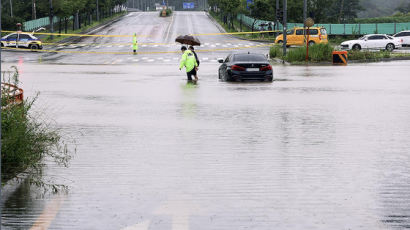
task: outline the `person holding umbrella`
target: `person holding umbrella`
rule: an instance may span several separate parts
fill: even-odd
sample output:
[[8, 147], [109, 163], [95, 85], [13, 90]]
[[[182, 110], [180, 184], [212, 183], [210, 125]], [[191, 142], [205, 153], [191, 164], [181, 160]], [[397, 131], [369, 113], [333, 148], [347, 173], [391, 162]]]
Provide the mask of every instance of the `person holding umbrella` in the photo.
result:
[[182, 56], [179, 69], [182, 70], [185, 66], [188, 81], [192, 81], [192, 76], [195, 76], [195, 81], [198, 80], [196, 76], [197, 75], [196, 73], [198, 64], [197, 63], [194, 55], [191, 50], [187, 50], [186, 46], [182, 46], [181, 48]]
[[198, 45], [196, 46], [200, 46], [201, 44], [199, 40], [191, 35], [181, 35], [176, 38], [175, 41], [182, 44], [186, 44], [191, 46], [189, 51], [186, 47], [187, 46], [182, 46], [181, 49], [182, 53], [183, 53], [180, 64], [180, 70], [185, 66], [187, 72], [188, 80], [189, 81], [193, 80], [192, 79], [192, 74], [195, 78], [195, 82], [196, 81], [198, 80], [196, 71], [197, 73], [199, 63], [197, 56], [193, 51], [193, 46]]
[[[200, 62], [196, 53], [194, 50], [194, 47], [193, 46], [189, 46], [189, 50], [194, 54], [197, 64], [198, 68], [200, 64]], [[198, 69], [196, 69], [196, 75], [194, 75], [196, 81], [198, 80], [197, 73]]]

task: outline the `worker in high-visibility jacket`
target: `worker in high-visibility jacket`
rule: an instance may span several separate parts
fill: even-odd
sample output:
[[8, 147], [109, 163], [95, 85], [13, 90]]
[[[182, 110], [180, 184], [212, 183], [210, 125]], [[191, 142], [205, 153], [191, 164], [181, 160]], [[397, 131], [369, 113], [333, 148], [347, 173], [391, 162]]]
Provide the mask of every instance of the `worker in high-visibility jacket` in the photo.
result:
[[[192, 81], [192, 76], [195, 76], [195, 78], [197, 74], [196, 73], [198, 65], [198, 64], [196, 61], [195, 55], [189, 50], [184, 46], [181, 47], [182, 54], [183, 52], [182, 57], [180, 63], [180, 68], [179, 66], [180, 71], [184, 66], [186, 69], [188, 81]], [[194, 79], [197, 80], [197, 79], [198, 78]]]
[[137, 54], [138, 47], [137, 38], [136, 32], [135, 34], [134, 32], [133, 41], [133, 50], [134, 54]]

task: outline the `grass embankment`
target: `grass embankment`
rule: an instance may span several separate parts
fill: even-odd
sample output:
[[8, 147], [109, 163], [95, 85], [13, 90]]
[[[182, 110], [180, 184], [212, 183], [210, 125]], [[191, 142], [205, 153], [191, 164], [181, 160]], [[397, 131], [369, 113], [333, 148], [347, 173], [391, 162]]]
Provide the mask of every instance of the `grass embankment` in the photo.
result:
[[[61, 131], [45, 119], [37, 114], [33, 114], [32, 108], [37, 98], [26, 98], [22, 103], [16, 103], [15, 98], [16, 92], [5, 86], [2, 91], [1, 100], [2, 105], [1, 116], [1, 140], [2, 146], [1, 153], [1, 179], [3, 184], [11, 179], [15, 178], [20, 174], [30, 172], [30, 182], [47, 189], [50, 187], [55, 191], [64, 186], [49, 183], [42, 179], [41, 175], [42, 163], [43, 159], [51, 159], [61, 165], [66, 166], [71, 156], [71, 153], [62, 139]], [[14, 66], [14, 72], [6, 76], [6, 72], [1, 73], [4, 80], [9, 83], [18, 86], [18, 71]]]
[[[348, 51], [348, 60], [355, 61], [369, 62], [373, 62], [382, 60], [399, 58], [403, 57], [410, 58], [410, 53], [394, 53], [386, 51]], [[282, 46], [275, 45], [270, 48], [270, 58], [278, 58], [286, 61], [293, 64], [298, 64], [305, 63], [306, 57], [306, 47], [300, 47], [288, 49], [285, 58], [283, 55], [283, 50]], [[309, 62], [314, 63], [319, 63], [323, 62], [332, 63], [332, 53], [334, 50], [333, 46], [329, 44], [317, 44], [309, 47]]]
[[[90, 29], [114, 19], [118, 18], [128, 13], [126, 12], [122, 12], [114, 14], [112, 16], [105, 18], [104, 18], [99, 21], [94, 21], [87, 25], [86, 26], [82, 25], [81, 28], [82, 29], [78, 29], [74, 30], [70, 29], [67, 30], [67, 34], [80, 34], [85, 32]], [[62, 28], [62, 35], [54, 35], [52, 40], [50, 35], [45, 35], [42, 39], [45, 44], [58, 42], [70, 36], [63, 35], [65, 34], [64, 28]], [[54, 27], [54, 33], [59, 33], [58, 24], [57, 22]], [[69, 23], [69, 28], [72, 28], [72, 23]], [[43, 33], [50, 33], [50, 30], [45, 30], [47, 31]]]
[[[221, 19], [221, 15], [216, 13], [212, 11], [208, 12], [228, 33], [241, 32], [252, 32], [251, 28], [249, 28], [246, 24], [242, 23], [242, 27], [240, 21], [235, 18], [233, 20], [233, 28], [229, 25], [224, 23]], [[276, 41], [275, 40], [275, 36], [273, 35], [269, 35], [269, 33], [251, 33], [247, 34], [235, 34], [234, 36], [248, 40], [264, 40], [272, 42]], [[258, 31], [253, 31], [256, 32]]]

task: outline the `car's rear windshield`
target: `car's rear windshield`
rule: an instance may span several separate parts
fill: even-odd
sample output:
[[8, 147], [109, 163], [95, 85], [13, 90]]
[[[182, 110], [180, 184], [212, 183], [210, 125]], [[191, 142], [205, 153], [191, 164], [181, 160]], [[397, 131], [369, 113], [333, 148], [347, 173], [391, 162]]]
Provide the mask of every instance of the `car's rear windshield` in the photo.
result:
[[327, 35], [327, 33], [326, 29], [322, 28], [323, 29], [320, 29], [322, 35]]
[[235, 55], [234, 56], [234, 60], [235, 62], [246, 61], [255, 61], [257, 62], [266, 61], [266, 57], [264, 55], [258, 54], [237, 54]]

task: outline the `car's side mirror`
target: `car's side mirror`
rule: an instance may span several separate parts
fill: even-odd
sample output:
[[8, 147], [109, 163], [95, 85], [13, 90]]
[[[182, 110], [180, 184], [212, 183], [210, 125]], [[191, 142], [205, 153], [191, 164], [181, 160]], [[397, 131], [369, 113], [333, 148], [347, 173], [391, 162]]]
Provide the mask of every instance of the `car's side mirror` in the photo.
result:
[[223, 63], [225, 61], [221, 58], [219, 58], [216, 60], [220, 63]]
[[365, 41], [368, 41], [368, 38], [365, 38]]

